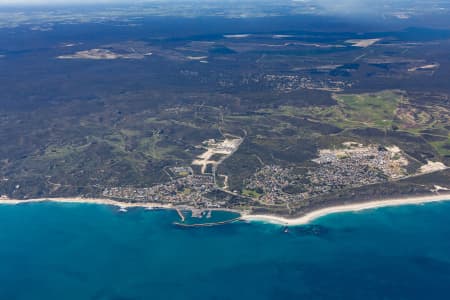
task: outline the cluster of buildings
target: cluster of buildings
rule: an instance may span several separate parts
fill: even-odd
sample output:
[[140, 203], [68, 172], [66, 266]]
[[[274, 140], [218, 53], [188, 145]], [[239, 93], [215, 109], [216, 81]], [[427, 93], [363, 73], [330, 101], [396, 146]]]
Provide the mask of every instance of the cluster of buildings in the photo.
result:
[[254, 195], [259, 195], [259, 201], [265, 204], [278, 204], [282, 202], [292, 202], [323, 194], [329, 193], [341, 189], [373, 184], [403, 177], [407, 175], [405, 168], [408, 162], [398, 147], [365, 146], [358, 144], [347, 144], [345, 149], [333, 150], [328, 149], [319, 151], [319, 157], [313, 160], [318, 165], [313, 168], [309, 168], [307, 172], [299, 172], [294, 168], [284, 168], [280, 166], [266, 166], [259, 170], [251, 179], [246, 182], [246, 189], [255, 191]]
[[[242, 141], [240, 138], [228, 138], [222, 141], [217, 141], [213, 139], [208, 140], [203, 143], [203, 147], [206, 151], [200, 155], [192, 163], [193, 166], [197, 165], [201, 166], [200, 174], [196, 175], [191, 166], [176, 166], [168, 168], [165, 172], [172, 178], [169, 182], [148, 187], [143, 188], [129, 187], [118, 187], [106, 188], [103, 192], [104, 197], [116, 199], [121, 201], [138, 202], [149, 202], [180, 205], [185, 205], [194, 208], [206, 209], [211, 208], [219, 208], [227, 203], [223, 201], [217, 200], [212, 201], [206, 197], [207, 194], [218, 189], [215, 180], [215, 168], [222, 160], [236, 151]], [[207, 172], [207, 165], [213, 165], [212, 172]]]
[[268, 165], [259, 170], [251, 179], [246, 181], [245, 186], [246, 190], [256, 191], [255, 195], [261, 195], [258, 200], [262, 203], [268, 205], [274, 205], [292, 201], [294, 199], [298, 199], [303, 196], [299, 194], [290, 194], [285, 191], [286, 188], [301, 179], [301, 175], [296, 174], [292, 168], [285, 168], [275, 165]]
[[[321, 149], [317, 158], [313, 160], [315, 167], [284, 167], [276, 165], [265, 166], [256, 172], [252, 177], [245, 181], [243, 195], [251, 197], [264, 205], [286, 205], [289, 209], [289, 204], [305, 200], [311, 197], [331, 193], [343, 189], [373, 184], [407, 176], [405, 168], [408, 162], [403, 153], [398, 147], [384, 147], [376, 145], [364, 146], [360, 144], [348, 142], [343, 144], [339, 149]], [[224, 207], [227, 203], [224, 199], [212, 201], [206, 197], [209, 193], [218, 191], [213, 174], [207, 174], [195, 175], [191, 166], [176, 166], [168, 169], [176, 177], [166, 183], [144, 188], [124, 187], [107, 188], [103, 191], [103, 196], [125, 201], [138, 202], [152, 202], [177, 205], [184, 205], [195, 208], [203, 209]], [[206, 142], [207, 151], [198, 157], [202, 160], [203, 166], [211, 162], [212, 155], [233, 152], [239, 144], [240, 140], [233, 140], [229, 139], [222, 142], [210, 141]]]
[[334, 92], [338, 92], [342, 91], [347, 88], [352, 86], [352, 84], [348, 82], [334, 80], [330, 79], [322, 80], [316, 80], [310, 77], [301, 76], [297, 75], [264, 75], [264, 81], [270, 85], [276, 90], [280, 92], [290, 92], [302, 89], [321, 90], [325, 90]]
[[135, 202], [145, 202], [168, 203], [179, 205], [189, 205], [195, 207], [215, 207], [215, 204], [208, 200], [203, 195], [215, 189], [214, 180], [212, 176], [204, 175], [189, 175], [184, 177], [172, 180], [166, 183], [143, 188], [127, 187], [120, 187], [108, 188], [103, 191], [103, 196], [110, 198]]
[[400, 178], [405, 176], [406, 172], [405, 168], [408, 164], [408, 160], [404, 156], [401, 150], [397, 146], [385, 147], [377, 145], [364, 146], [356, 143], [347, 142], [343, 144], [344, 147], [340, 149], [324, 149], [319, 151], [319, 157], [313, 160], [316, 163], [326, 168], [333, 167], [342, 168], [343, 172], [360, 173], [364, 170], [376, 170], [376, 172], [390, 179]]

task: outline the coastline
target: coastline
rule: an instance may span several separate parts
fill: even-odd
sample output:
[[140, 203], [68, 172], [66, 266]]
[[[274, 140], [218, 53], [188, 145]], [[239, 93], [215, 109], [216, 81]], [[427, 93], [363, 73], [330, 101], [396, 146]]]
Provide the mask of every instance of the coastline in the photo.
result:
[[[147, 202], [143, 203], [139, 202], [124, 202], [106, 198], [80, 197], [53, 197], [29, 199], [23, 199], [25, 200], [7, 198], [3, 196], [4, 197], [0, 197], [0, 206], [5, 205], [19, 205], [33, 203], [51, 202], [55, 203], [80, 204], [84, 204], [103, 205], [117, 207], [121, 211], [126, 212], [128, 208], [142, 208], [150, 210], [156, 209], [175, 210], [183, 223], [185, 218], [182, 212], [183, 210], [192, 211], [197, 210], [196, 208], [187, 206], [186, 205], [178, 206], [170, 204], [164, 204], [152, 202]], [[224, 208], [222, 209], [212, 208], [211, 211], [225, 211], [237, 213], [242, 217], [243, 213], [242, 211]]]
[[4, 198], [0, 198], [0, 205], [17, 205], [31, 203], [49, 202], [64, 203], [94, 204], [99, 205], [105, 205], [114, 206], [120, 208], [120, 209], [135, 208], [160, 209], [176, 209], [176, 207], [169, 204], [149, 203], [123, 202], [105, 198], [85, 198], [81, 197], [59, 198], [53, 198], [49, 197], [47, 198], [41, 198], [21, 200], [16, 199]]
[[292, 226], [305, 225], [317, 219], [331, 214], [347, 212], [354, 212], [385, 207], [389, 207], [411, 205], [417, 205], [437, 202], [450, 201], [450, 193], [445, 194], [402, 198], [396, 198], [381, 200], [375, 200], [361, 203], [337, 205], [318, 209], [310, 212], [300, 217], [291, 219], [272, 215], [259, 215], [243, 214], [241, 219], [247, 221], [256, 221], [282, 225], [287, 226]]
[[[436, 195], [386, 199], [382, 200], [376, 200], [359, 203], [349, 204], [345, 204], [320, 208], [307, 213], [300, 217], [292, 219], [273, 215], [256, 215], [246, 212], [236, 210], [224, 209], [212, 209], [214, 210], [238, 212], [241, 215], [239, 219], [243, 221], [251, 221], [268, 223], [289, 226], [305, 225], [317, 219], [331, 214], [347, 212], [354, 212], [385, 207], [389, 207], [409, 205], [417, 205], [437, 202], [450, 201], [450, 193]], [[17, 205], [31, 203], [49, 202], [62, 203], [70, 203], [89, 204], [115, 206], [122, 210], [129, 208], [164, 209], [178, 210], [183, 208], [170, 204], [150, 203], [125, 202], [104, 198], [85, 198], [81, 197], [59, 198], [40, 198], [23, 200], [0, 197], [0, 205]], [[188, 207], [182, 207], [185, 209], [191, 209]]]

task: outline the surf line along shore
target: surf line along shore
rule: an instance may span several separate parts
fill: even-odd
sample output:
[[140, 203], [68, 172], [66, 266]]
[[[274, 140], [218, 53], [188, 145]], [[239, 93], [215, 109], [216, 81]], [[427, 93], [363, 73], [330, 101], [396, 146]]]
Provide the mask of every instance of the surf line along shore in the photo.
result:
[[445, 194], [403, 198], [394, 198], [390, 199], [369, 201], [360, 203], [348, 204], [326, 207], [312, 211], [298, 218], [291, 219], [270, 215], [261, 215], [243, 214], [241, 219], [247, 221], [255, 221], [264, 222], [288, 226], [295, 226], [307, 224], [317, 219], [331, 214], [347, 212], [353, 212], [379, 208], [410, 205], [417, 205], [436, 202], [450, 201], [450, 193]]
[[[291, 219], [272, 215], [254, 215], [237, 211], [234, 211], [241, 214], [241, 217], [232, 220], [233, 222], [238, 220], [249, 221], [257, 221], [290, 226], [302, 225], [307, 224], [321, 217], [332, 214], [344, 212], [360, 211], [365, 210], [386, 207], [409, 205], [416, 205], [437, 202], [450, 201], [450, 193], [426, 196], [377, 200], [351, 204], [347, 204], [327, 207], [315, 210], [304, 215], [298, 218]], [[22, 200], [12, 199], [2, 196], [0, 199], [0, 205], [14, 205], [30, 203], [48, 202], [67, 203], [79, 203], [105, 205], [115, 206], [123, 209], [137, 207], [152, 209], [179, 209], [171, 204], [147, 203], [121, 202], [115, 200], [100, 198], [85, 198], [81, 197], [61, 198], [42, 198]]]
[[153, 209], [172, 209], [176, 208], [173, 205], [169, 204], [152, 203], [124, 202], [114, 200], [105, 198], [87, 198], [81, 197], [59, 198], [45, 198], [27, 199], [21, 200], [17, 199], [13, 199], [2, 196], [0, 199], [0, 205], [15, 205], [31, 203], [49, 202], [64, 203], [94, 204], [101, 205], [106, 205], [118, 207], [122, 209], [137, 207]]
[[[189, 207], [183, 206], [183, 208], [178, 207], [171, 204], [165, 204], [146, 202], [147, 203], [137, 202], [123, 202], [105, 198], [87, 198], [81, 197], [59, 198], [46, 198], [26, 199], [22, 200], [9, 198], [4, 196], [0, 196], [0, 205], [17, 205], [33, 203], [53, 202], [58, 203], [65, 203], [105, 205], [117, 207], [126, 211], [127, 208], [136, 208], [159, 209], [175, 210], [180, 218], [181, 223], [175, 222], [175, 223], [184, 225], [187, 227], [197, 227], [198, 224], [183, 224], [186, 219], [181, 209], [190, 210]], [[241, 218], [239, 217], [228, 220], [212, 223], [200, 224], [202, 226], [208, 226], [226, 224], [237, 221]], [[219, 211], [230, 211], [241, 214], [239, 211], [227, 209], [212, 209]]]
[[[45, 202], [66, 203], [106, 205], [117, 207], [126, 211], [127, 208], [136, 208], [159, 209], [166, 209], [175, 210], [180, 218], [181, 222], [174, 222], [174, 225], [185, 227], [209, 227], [219, 225], [223, 225], [235, 222], [240, 220], [240, 216], [232, 219], [211, 223], [189, 224], [184, 224], [186, 218], [183, 213], [181, 208], [170, 204], [149, 203], [123, 202], [105, 198], [86, 198], [82, 197], [60, 198], [45, 198], [27, 199], [21, 200], [17, 199], [13, 199], [3, 196], [0, 199], [0, 205], [17, 205], [31, 203], [41, 203]], [[240, 212], [233, 210], [225, 209], [228, 211], [232, 211], [241, 214]], [[182, 208], [189, 210], [188, 206]], [[213, 209], [217, 211], [221, 209]]]

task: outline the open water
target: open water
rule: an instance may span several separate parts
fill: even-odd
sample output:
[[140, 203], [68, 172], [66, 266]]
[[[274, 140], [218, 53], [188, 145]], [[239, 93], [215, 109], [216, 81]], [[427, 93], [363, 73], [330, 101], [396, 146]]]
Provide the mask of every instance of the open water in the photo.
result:
[[418, 206], [392, 207], [353, 213], [341, 213], [324, 217], [307, 226], [292, 227], [286, 234], [282, 226], [259, 223], [239, 223], [207, 228], [178, 228], [171, 223], [179, 219], [175, 211], [150, 211], [143, 209], [133, 209], [123, 214], [113, 207], [84, 204], [35, 203], [15, 206], [0, 206], [0, 299], [10, 300], [51, 299], [133, 300], [140, 299], [303, 299], [450, 299], [450, 203], [435, 203]]

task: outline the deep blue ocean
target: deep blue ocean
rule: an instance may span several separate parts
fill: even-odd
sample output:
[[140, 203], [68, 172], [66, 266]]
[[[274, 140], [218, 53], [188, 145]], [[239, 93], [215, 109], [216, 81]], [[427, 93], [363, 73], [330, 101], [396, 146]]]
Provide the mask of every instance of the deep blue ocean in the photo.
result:
[[29, 299], [125, 300], [146, 299], [375, 299], [450, 299], [450, 203], [437, 203], [418, 206], [393, 207], [354, 213], [341, 213], [324, 217], [307, 226], [294, 227], [286, 234], [281, 226], [258, 223], [240, 223], [208, 228], [180, 228], [171, 224], [178, 219], [174, 211], [151, 211], [136, 209], [123, 213], [112, 207], [94, 205], [42, 203], [14, 206], [0, 206], [0, 300]]

